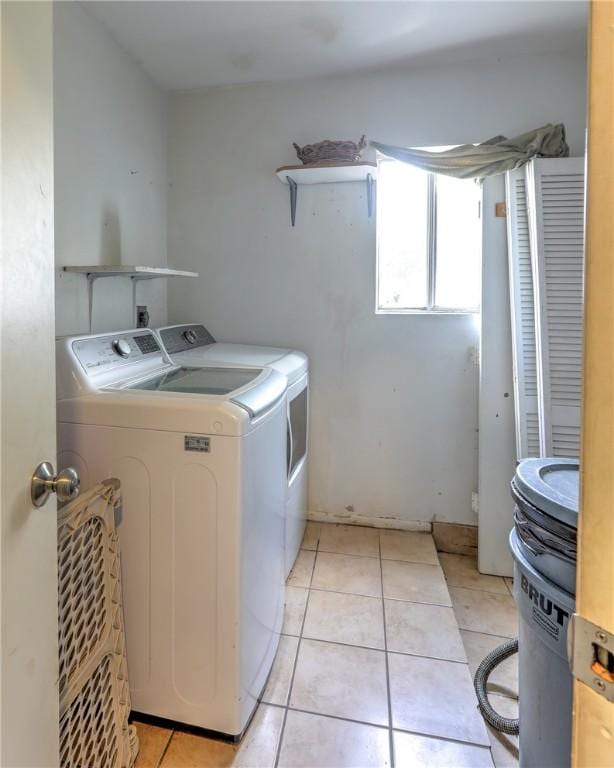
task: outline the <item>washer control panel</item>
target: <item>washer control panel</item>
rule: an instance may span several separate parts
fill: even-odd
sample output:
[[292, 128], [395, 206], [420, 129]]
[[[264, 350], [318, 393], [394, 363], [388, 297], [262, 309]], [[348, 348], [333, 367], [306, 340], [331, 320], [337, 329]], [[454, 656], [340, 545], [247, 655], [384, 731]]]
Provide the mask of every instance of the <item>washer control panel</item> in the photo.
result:
[[151, 330], [104, 336], [91, 337], [74, 341], [72, 345], [73, 352], [88, 375], [104, 370], [108, 370], [128, 363], [132, 363], [157, 354], [161, 356], [162, 350]]

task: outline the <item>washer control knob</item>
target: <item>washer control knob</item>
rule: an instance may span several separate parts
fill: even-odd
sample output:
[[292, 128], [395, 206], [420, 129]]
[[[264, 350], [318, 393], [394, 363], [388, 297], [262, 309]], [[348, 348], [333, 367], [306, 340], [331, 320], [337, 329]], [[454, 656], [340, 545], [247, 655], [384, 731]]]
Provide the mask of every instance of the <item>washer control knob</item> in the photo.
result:
[[188, 329], [183, 334], [186, 341], [190, 344], [194, 344], [197, 340], [197, 336], [196, 332], [192, 329]]
[[115, 353], [121, 357], [125, 358], [129, 356], [131, 351], [130, 345], [126, 339], [115, 339], [112, 343], [112, 348]]

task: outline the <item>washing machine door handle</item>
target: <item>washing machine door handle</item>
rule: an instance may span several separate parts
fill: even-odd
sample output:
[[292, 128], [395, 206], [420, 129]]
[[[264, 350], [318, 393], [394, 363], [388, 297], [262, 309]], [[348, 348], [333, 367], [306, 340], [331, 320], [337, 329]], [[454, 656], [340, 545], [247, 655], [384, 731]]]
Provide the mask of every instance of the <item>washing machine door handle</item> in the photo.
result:
[[290, 416], [289, 406], [288, 404], [287, 418], [286, 416], [287, 426], [287, 473], [288, 481], [290, 480], [290, 476], [292, 465], [293, 450], [294, 448], [293, 443], [292, 424]]

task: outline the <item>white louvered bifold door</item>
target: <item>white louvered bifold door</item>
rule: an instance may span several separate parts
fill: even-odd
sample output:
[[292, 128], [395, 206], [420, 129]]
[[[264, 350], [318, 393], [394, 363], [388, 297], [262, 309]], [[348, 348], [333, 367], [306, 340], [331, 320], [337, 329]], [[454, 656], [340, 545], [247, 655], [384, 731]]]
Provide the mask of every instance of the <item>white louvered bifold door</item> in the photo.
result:
[[535, 319], [537, 350], [537, 376], [540, 446], [541, 455], [578, 457], [580, 431], [583, 328], [584, 218], [584, 158], [567, 158], [562, 159], [537, 159], [528, 164], [526, 175], [535, 304]]
[[525, 168], [506, 173], [506, 182], [508, 245], [512, 331], [517, 459], [540, 456], [537, 391], [536, 347], [533, 280], [526, 193], [526, 179]]

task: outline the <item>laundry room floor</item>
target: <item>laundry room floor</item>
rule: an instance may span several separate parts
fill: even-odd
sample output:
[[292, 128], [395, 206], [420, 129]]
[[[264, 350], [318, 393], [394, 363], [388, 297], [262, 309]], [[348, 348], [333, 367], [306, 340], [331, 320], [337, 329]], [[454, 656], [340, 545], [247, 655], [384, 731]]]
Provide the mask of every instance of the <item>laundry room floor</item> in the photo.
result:
[[[240, 746], [186, 732], [137, 723], [141, 748], [135, 768], [218, 768], [225, 766], [260, 768], [367, 768], [385, 766], [400, 768], [505, 768], [518, 765], [517, 738], [500, 735], [486, 727], [478, 709], [471, 679], [480, 661], [492, 649], [517, 633], [517, 620], [510, 580], [478, 574], [474, 558], [437, 552], [430, 534], [338, 525], [309, 523], [300, 554], [288, 581], [285, 621], [278, 653], [263, 699]], [[491, 702], [505, 716], [517, 716], [517, 657], [510, 658], [490, 678]]]

